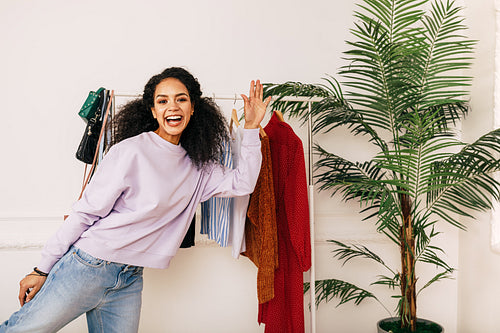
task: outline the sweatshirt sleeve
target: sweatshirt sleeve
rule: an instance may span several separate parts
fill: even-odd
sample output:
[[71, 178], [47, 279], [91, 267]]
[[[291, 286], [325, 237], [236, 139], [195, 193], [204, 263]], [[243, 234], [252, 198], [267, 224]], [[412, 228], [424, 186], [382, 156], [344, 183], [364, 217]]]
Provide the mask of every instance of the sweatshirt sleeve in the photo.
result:
[[37, 267], [44, 272], [49, 272], [53, 266], [67, 251], [71, 245], [77, 241], [84, 232], [98, 220], [111, 212], [116, 201], [125, 189], [124, 165], [128, 165], [123, 160], [123, 154], [113, 146], [99, 165], [89, 184], [87, 186], [81, 198], [72, 207], [72, 211], [66, 220], [64, 221], [55, 234], [50, 237], [43, 249], [41, 255], [42, 257]]
[[222, 167], [218, 165], [212, 166], [207, 175], [208, 179], [202, 195], [202, 201], [205, 201], [212, 197], [230, 197], [243, 196], [252, 193], [255, 187], [260, 170], [262, 161], [261, 146], [259, 136], [259, 129], [247, 129], [241, 128], [242, 135], [240, 156], [238, 165], [236, 169], [230, 169]]

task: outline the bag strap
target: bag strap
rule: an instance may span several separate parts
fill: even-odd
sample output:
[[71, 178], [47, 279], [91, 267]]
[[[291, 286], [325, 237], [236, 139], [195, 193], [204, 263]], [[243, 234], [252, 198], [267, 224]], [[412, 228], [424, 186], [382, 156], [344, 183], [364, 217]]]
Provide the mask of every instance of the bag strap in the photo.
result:
[[[87, 176], [85, 177], [87, 166], [86, 164], [85, 166], [84, 177], [84, 181], [82, 185], [82, 189], [80, 194], [78, 200], [82, 197], [84, 191], [96, 166], [97, 158], [99, 154], [99, 149], [96, 149], [96, 151], [94, 155], [93, 162], [90, 170]], [[100, 144], [106, 125], [109, 113], [110, 107], [113, 101], [114, 95], [114, 90], [111, 90], [111, 92], [104, 117], [98, 141], [99, 145]]]

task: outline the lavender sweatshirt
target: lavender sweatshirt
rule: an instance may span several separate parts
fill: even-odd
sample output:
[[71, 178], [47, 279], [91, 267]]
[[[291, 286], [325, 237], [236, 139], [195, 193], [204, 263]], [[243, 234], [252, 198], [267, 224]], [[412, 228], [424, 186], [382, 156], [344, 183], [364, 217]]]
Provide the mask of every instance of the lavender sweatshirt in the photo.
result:
[[125, 140], [113, 146], [102, 161], [80, 200], [73, 205], [73, 211], [59, 229], [46, 243], [38, 267], [42, 271], [49, 272], [53, 266], [67, 251], [72, 244], [95, 257], [105, 260], [131, 265], [158, 268], [166, 268], [178, 249], [194, 215], [198, 204], [214, 196], [222, 197], [241, 196], [249, 194], [253, 191], [260, 171], [261, 157], [259, 129], [247, 129], [242, 131], [241, 158], [237, 169], [231, 170], [218, 165], [209, 166], [203, 169], [196, 168], [181, 145], [175, 145], [163, 139], [154, 132], [147, 132]]

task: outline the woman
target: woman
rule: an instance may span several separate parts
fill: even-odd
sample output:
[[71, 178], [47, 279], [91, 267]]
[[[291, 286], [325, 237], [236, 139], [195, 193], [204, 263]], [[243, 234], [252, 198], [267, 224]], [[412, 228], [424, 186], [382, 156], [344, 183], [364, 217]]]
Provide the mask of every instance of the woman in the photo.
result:
[[264, 116], [269, 100], [263, 101], [263, 88], [259, 81], [252, 81], [248, 98], [244, 95], [245, 122], [239, 167], [234, 170], [226, 170], [219, 163], [227, 133], [225, 122], [216, 105], [209, 98], [203, 98], [198, 81], [184, 69], [173, 67], [149, 79], [142, 98], [129, 103], [120, 111], [113, 124], [116, 131], [115, 142], [101, 163], [81, 199], [73, 205], [73, 211], [57, 232], [49, 239], [42, 252], [42, 258], [37, 267], [20, 282], [19, 300], [22, 307], [0, 326], [0, 332], [54, 332], [82, 314], [86, 313], [89, 332], [137, 332], [140, 315], [143, 267], [166, 268], [179, 247], [199, 203], [213, 196], [241, 196], [252, 192], [259, 173], [261, 160], [258, 127]]

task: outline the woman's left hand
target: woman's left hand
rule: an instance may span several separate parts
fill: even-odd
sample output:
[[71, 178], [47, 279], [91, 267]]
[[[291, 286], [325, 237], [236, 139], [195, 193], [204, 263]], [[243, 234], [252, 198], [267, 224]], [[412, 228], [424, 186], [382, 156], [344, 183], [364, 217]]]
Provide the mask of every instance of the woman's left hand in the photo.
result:
[[38, 292], [41, 288], [45, 282], [47, 277], [38, 274], [37, 272], [33, 271], [20, 281], [20, 289], [18, 298], [21, 306], [30, 301]]
[[265, 115], [266, 110], [269, 103], [270, 103], [271, 97], [266, 98], [266, 100], [263, 100], [263, 86], [260, 82], [260, 80], [254, 81], [252, 79], [250, 86], [250, 92], [248, 97], [243, 94], [241, 96], [244, 101], [244, 113], [245, 121], [244, 128], [250, 129], [253, 128], [258, 128]]

